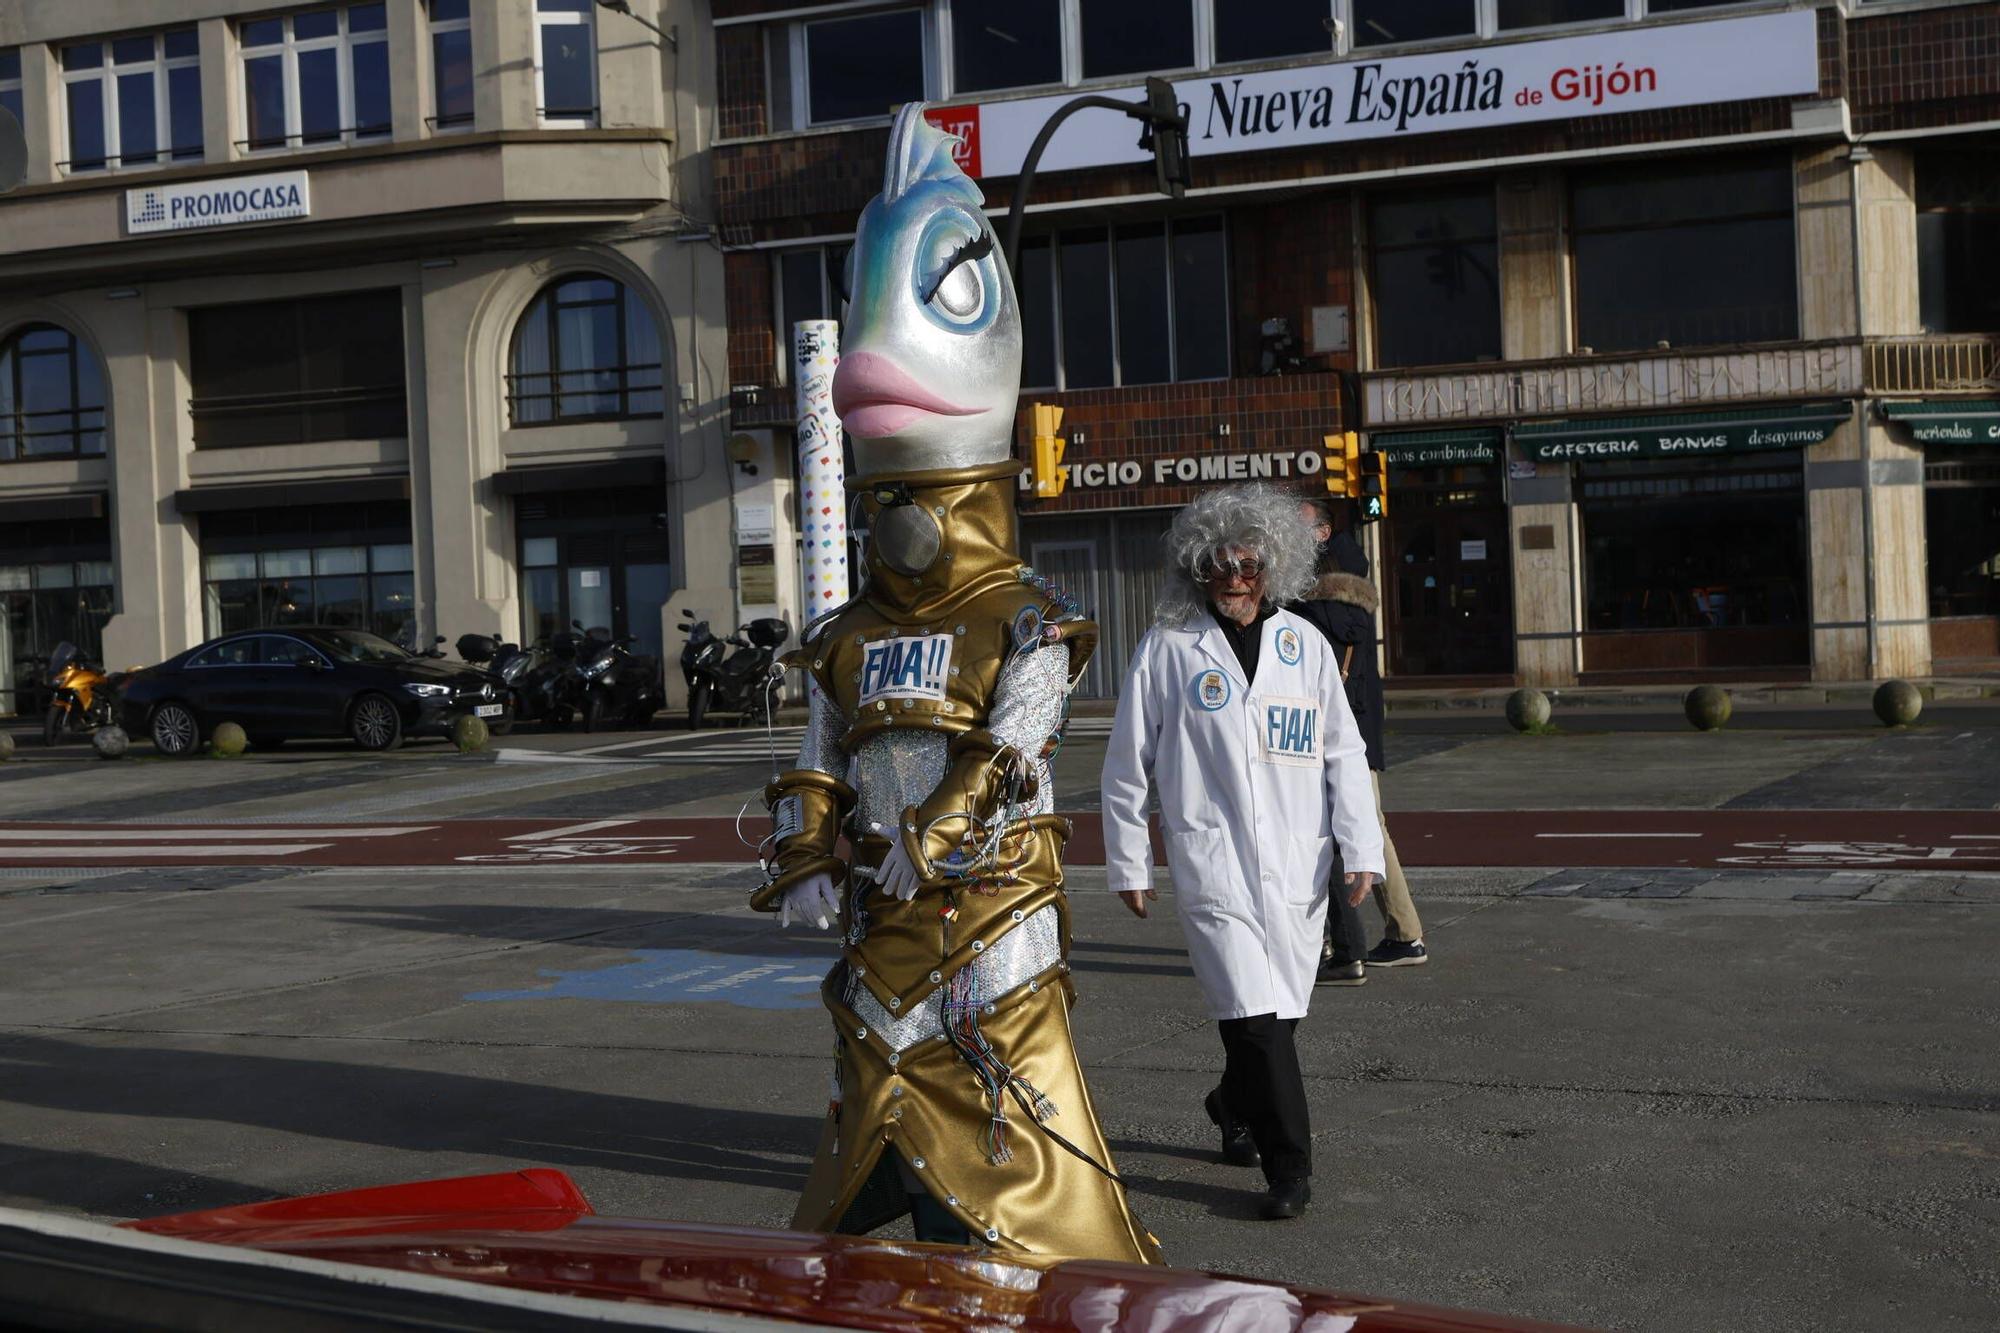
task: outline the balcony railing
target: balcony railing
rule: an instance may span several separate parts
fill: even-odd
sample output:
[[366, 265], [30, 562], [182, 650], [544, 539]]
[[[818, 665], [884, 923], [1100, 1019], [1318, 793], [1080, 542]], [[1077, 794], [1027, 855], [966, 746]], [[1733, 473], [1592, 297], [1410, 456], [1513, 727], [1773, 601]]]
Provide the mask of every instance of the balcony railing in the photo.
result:
[[1362, 375], [1363, 423], [1368, 429], [1387, 430], [1451, 423], [1496, 422], [1526, 418], [1691, 410], [1749, 402], [1955, 393], [1992, 395], [2000, 389], [2000, 333], [1879, 337], [1655, 351], [1368, 372]]

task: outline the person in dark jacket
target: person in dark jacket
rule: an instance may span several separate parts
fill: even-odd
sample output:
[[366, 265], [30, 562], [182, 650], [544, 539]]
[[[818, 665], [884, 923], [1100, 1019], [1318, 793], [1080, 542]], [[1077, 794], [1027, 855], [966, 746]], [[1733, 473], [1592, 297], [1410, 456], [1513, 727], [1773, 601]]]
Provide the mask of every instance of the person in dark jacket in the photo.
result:
[[[1370, 565], [1340, 507], [1333, 500], [1310, 497], [1301, 503], [1301, 518], [1312, 527], [1319, 547], [1318, 580], [1310, 597], [1287, 608], [1316, 626], [1335, 649], [1349, 702], [1364, 742], [1380, 808], [1379, 774], [1387, 767], [1383, 743], [1384, 703], [1382, 681], [1377, 667], [1375, 618], [1380, 598], [1368, 576]], [[1385, 920], [1385, 938], [1371, 950], [1357, 911], [1329, 912], [1330, 953], [1320, 971], [1318, 984], [1359, 985], [1365, 980], [1365, 966], [1415, 966], [1428, 962], [1421, 924], [1384, 820], [1383, 831], [1387, 875], [1375, 886], [1375, 898]]]

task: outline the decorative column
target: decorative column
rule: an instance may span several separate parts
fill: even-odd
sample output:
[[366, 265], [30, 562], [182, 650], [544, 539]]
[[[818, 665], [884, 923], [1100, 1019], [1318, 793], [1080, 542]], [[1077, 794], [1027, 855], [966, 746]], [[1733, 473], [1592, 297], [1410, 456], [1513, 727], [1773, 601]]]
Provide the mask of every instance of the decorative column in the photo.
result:
[[804, 320], [794, 324], [794, 380], [797, 408], [798, 479], [802, 535], [801, 570], [802, 630], [818, 617], [841, 606], [849, 597], [845, 482], [842, 429], [831, 400], [831, 383], [838, 363], [839, 325], [834, 320]]

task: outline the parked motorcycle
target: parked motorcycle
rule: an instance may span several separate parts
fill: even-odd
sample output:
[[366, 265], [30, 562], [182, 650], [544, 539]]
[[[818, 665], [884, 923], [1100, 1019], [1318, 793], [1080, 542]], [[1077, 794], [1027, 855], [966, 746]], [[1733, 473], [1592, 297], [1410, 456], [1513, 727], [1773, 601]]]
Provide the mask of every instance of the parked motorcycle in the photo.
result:
[[629, 648], [638, 640], [631, 636], [614, 639], [606, 629], [594, 628], [585, 632], [578, 649], [576, 673], [582, 687], [578, 708], [586, 731], [598, 731], [620, 723], [634, 727], [648, 724], [663, 702], [658, 663], [652, 656], [632, 653]]
[[43, 743], [54, 747], [68, 734], [80, 733], [87, 734], [113, 721], [116, 707], [116, 681], [81, 653], [74, 644], [63, 641], [51, 653], [44, 680], [54, 693], [44, 718]]
[[761, 618], [739, 627], [737, 632], [718, 639], [705, 621], [695, 620], [692, 612], [683, 610], [680, 628], [688, 637], [680, 660], [689, 693], [688, 729], [699, 730], [710, 708], [739, 713], [739, 724], [757, 724], [768, 721], [778, 685], [773, 669], [777, 650], [791, 636], [788, 622], [777, 618]]
[[[495, 673], [506, 687], [511, 705], [507, 727], [520, 720], [553, 720], [558, 694], [568, 695], [568, 690], [558, 690], [562, 678], [570, 673], [570, 664], [557, 662], [546, 639], [526, 648], [485, 635], [469, 634], [460, 636], [454, 646], [461, 659]], [[568, 725], [569, 713], [566, 708], [558, 725]]]

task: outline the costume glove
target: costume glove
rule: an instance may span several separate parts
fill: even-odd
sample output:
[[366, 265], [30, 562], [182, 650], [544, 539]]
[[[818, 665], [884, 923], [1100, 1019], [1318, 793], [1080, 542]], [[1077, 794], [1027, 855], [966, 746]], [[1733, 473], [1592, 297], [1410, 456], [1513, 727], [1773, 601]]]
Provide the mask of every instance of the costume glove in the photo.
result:
[[830, 876], [819, 872], [784, 890], [780, 904], [780, 928], [788, 928], [795, 916], [802, 922], [812, 922], [822, 929], [827, 929], [837, 914], [840, 904]]
[[900, 841], [892, 845], [890, 852], [874, 874], [884, 893], [908, 902], [916, 895], [921, 883], [919, 875], [905, 846]]

